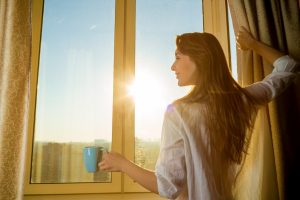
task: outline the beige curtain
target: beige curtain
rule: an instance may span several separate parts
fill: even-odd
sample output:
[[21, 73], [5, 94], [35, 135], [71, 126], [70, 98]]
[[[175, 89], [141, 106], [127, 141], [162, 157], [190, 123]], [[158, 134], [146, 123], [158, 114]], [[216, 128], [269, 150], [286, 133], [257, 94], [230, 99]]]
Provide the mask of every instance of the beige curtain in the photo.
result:
[[0, 200], [22, 199], [23, 195], [23, 179], [25, 158], [27, 123], [27, 115], [29, 99], [29, 80], [31, 49], [31, 31], [30, 0], [1, 0], [0, 3]]
[[[235, 193], [236, 199], [290, 199], [294, 194], [298, 196], [296, 188], [293, 184], [299, 182], [299, 164], [296, 164], [299, 156], [300, 128], [299, 107], [299, 79], [286, 92], [260, 111], [258, 115], [247, 156], [235, 188]], [[259, 40], [290, 55], [296, 59], [300, 60], [300, 43], [299, 2], [296, 0], [228, 0], [236, 34], [240, 26], [244, 26]], [[266, 62], [252, 51], [244, 52], [238, 51], [238, 68], [239, 82], [244, 86], [260, 80], [272, 70], [271, 64]]]

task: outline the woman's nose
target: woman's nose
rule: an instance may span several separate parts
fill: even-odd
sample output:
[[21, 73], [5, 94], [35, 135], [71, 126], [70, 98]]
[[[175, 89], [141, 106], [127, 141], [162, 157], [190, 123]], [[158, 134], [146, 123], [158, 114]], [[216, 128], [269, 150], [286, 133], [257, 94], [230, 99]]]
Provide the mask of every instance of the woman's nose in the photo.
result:
[[173, 63], [171, 67], [171, 70], [174, 71], [175, 71], [175, 64]]

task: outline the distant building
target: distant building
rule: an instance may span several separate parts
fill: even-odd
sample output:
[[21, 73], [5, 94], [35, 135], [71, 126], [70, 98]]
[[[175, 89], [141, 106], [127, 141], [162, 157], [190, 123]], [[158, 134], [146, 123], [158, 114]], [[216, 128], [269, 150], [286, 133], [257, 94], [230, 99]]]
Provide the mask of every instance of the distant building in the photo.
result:
[[[82, 143], [76, 142], [64, 143], [42, 142], [38, 142], [40, 141], [34, 143], [33, 155], [32, 164], [31, 183], [53, 183], [88, 182], [111, 182], [111, 173], [102, 172], [90, 173], [87, 172], [84, 165], [82, 153], [85, 146], [96, 145], [92, 143]], [[95, 143], [108, 149], [110, 149], [111, 144], [104, 140], [96, 140]]]

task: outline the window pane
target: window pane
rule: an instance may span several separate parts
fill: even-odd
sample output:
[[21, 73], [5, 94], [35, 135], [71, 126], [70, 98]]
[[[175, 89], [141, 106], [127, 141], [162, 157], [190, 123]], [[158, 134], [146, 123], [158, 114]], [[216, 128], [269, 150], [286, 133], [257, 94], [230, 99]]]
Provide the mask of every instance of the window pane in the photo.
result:
[[92, 173], [86, 172], [82, 156], [83, 146], [97, 145], [110, 149], [112, 137], [112, 116], [113, 70], [114, 27], [115, 2], [111, 0], [45, 0], [42, 33], [36, 104], [33, 157], [32, 162], [31, 183], [58, 183], [81, 182], [111, 182], [111, 174], [102, 172]]
[[234, 31], [233, 26], [232, 20], [229, 7], [227, 8], [228, 14], [229, 32], [230, 49], [231, 63], [231, 69], [232, 75], [236, 81], [238, 80], [237, 65], [237, 60], [236, 55], [237, 57], [236, 50], [236, 43]]
[[135, 162], [140, 165], [149, 169], [154, 169], [159, 151], [160, 137], [164, 113], [168, 104], [176, 99], [185, 95], [190, 88], [185, 87], [181, 88], [177, 86], [177, 81], [174, 74], [171, 70], [171, 66], [174, 60], [175, 48], [175, 39], [177, 35], [187, 32], [200, 32], [203, 30], [202, 7], [202, 0], [191, 0], [187, 1], [181, 0], [137, 0], [136, 15], [136, 46], [135, 75], [136, 75], [134, 92], [135, 98]]

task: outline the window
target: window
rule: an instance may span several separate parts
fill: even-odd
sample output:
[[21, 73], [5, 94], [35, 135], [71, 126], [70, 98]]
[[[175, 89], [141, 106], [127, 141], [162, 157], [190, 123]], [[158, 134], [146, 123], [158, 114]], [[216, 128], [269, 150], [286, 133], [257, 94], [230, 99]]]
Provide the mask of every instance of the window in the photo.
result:
[[[33, 0], [33, 54], [32, 58], [33, 68], [29, 125], [28, 156], [33, 159], [27, 161], [25, 194], [104, 193], [146, 191], [119, 172], [105, 173], [101, 172], [92, 174], [85, 172], [82, 159], [82, 147], [90, 144], [99, 145], [122, 154], [144, 167], [153, 169], [158, 155], [161, 129], [164, 111], [169, 103], [185, 94], [189, 88], [178, 88], [174, 75], [170, 70], [174, 57], [176, 35], [186, 32], [206, 31], [219, 34], [203, 23], [203, 17], [206, 21], [210, 19], [202, 16], [202, 8], [206, 13], [215, 14], [209, 9], [212, 5], [211, 1], [205, 0], [195, 0], [186, 1], [180, 0], [43, 0]], [[222, 39], [222, 45], [229, 41]], [[221, 29], [227, 33], [227, 29]]]
[[238, 80], [237, 64], [236, 41], [233, 26], [232, 20], [229, 7], [227, 7], [228, 17], [229, 30], [229, 34], [230, 52], [231, 58], [230, 60], [232, 75], [237, 82]]
[[29, 132], [28, 152], [31, 159], [27, 159], [27, 166], [25, 188], [25, 194], [47, 194], [117, 192], [121, 192], [121, 173], [87, 173], [84, 168], [82, 154], [84, 146], [95, 145], [100, 145], [109, 150], [120, 151], [120, 139], [114, 136], [114, 132], [121, 132], [112, 122], [118, 120], [119, 111], [115, 107], [115, 99], [119, 96], [113, 94], [115, 76], [114, 71], [119, 69], [113, 65], [116, 61], [114, 55], [116, 46], [114, 37], [116, 18], [116, 2], [112, 1], [86, 0], [33, 0], [33, 37], [31, 93]]
[[110, 149], [112, 132], [112, 102], [113, 80], [114, 8], [114, 1], [91, 1], [87, 4], [85, 0], [65, 1], [45, 0], [44, 4], [43, 23], [37, 93], [34, 132], [34, 140], [32, 162], [31, 183], [57, 183], [80, 182], [111, 182], [110, 173], [99, 172], [94, 174], [89, 173], [84, 170], [81, 153], [84, 146], [97, 145]]

